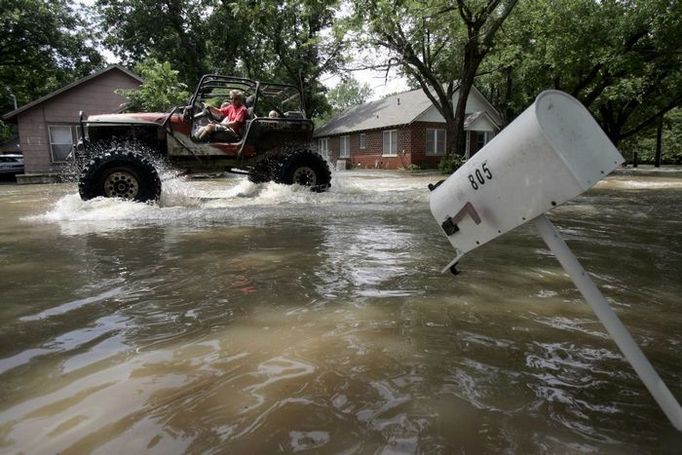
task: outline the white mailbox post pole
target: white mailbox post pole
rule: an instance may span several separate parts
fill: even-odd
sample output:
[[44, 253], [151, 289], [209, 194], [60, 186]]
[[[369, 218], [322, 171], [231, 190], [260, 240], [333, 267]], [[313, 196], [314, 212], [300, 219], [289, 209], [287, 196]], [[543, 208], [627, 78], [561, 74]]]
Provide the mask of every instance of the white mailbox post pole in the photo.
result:
[[650, 363], [632, 337], [577, 259], [560, 236], [557, 230], [547, 217], [543, 214], [534, 219], [532, 223], [539, 232], [545, 242], [593, 310], [621, 351], [638, 375], [670, 421], [677, 430], [682, 431], [682, 408]]

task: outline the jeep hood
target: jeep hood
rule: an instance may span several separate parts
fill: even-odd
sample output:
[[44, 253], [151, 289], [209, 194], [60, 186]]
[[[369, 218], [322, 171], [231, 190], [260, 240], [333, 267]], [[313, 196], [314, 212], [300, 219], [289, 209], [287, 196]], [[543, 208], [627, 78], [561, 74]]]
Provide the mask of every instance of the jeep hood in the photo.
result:
[[132, 123], [147, 124], [161, 124], [167, 117], [169, 113], [120, 113], [116, 114], [106, 114], [92, 115], [88, 116], [86, 123], [90, 124], [103, 123], [123, 123], [128, 124]]

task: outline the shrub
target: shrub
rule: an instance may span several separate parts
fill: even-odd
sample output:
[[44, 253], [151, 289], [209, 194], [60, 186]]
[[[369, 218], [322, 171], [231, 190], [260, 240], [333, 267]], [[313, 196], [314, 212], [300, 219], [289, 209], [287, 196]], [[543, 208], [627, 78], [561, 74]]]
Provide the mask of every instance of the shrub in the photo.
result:
[[465, 156], [459, 155], [450, 155], [443, 158], [438, 166], [442, 174], [451, 174], [459, 168], [466, 160]]

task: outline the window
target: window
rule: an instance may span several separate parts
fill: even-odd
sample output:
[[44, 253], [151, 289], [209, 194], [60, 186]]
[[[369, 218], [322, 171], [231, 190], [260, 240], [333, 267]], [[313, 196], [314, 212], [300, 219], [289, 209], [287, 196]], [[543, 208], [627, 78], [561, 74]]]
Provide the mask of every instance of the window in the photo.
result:
[[349, 136], [345, 135], [346, 136], [340, 136], [340, 153], [339, 158], [350, 158], [350, 145]]
[[51, 152], [52, 162], [65, 162], [68, 155], [72, 148], [73, 144], [77, 143], [79, 136], [78, 126], [72, 125], [51, 125], [48, 127], [49, 131], [50, 146]]
[[426, 155], [438, 156], [445, 154], [446, 138], [446, 131], [443, 129], [426, 129]]
[[383, 155], [397, 155], [397, 130], [388, 130], [383, 132]]
[[469, 143], [467, 149], [468, 157], [472, 156], [485, 146], [493, 137], [493, 132], [489, 131], [471, 131], [469, 138]]
[[485, 131], [478, 131], [476, 137], [477, 135], [477, 150], [479, 150], [489, 142], [491, 138], [491, 132]]
[[366, 149], [366, 137], [367, 135], [365, 133], [361, 133], [359, 137], [359, 148], [362, 149]]
[[328, 138], [323, 138], [319, 139], [318, 144], [319, 152], [324, 155], [327, 155], [329, 150], [329, 142]]

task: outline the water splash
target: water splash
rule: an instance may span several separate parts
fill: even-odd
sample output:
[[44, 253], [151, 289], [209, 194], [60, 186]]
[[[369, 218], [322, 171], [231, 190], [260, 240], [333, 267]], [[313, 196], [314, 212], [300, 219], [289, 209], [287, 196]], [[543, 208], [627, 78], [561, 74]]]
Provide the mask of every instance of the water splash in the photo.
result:
[[60, 223], [64, 234], [80, 234], [86, 232], [103, 232], [128, 228], [145, 224], [186, 223], [196, 221], [246, 223], [265, 219], [297, 217], [311, 217], [318, 218], [327, 214], [332, 207], [342, 211], [362, 211], [364, 206], [373, 210], [393, 211], [408, 204], [414, 204], [424, 208], [428, 202], [428, 192], [423, 178], [378, 179], [376, 173], [357, 171], [337, 174], [332, 188], [324, 193], [312, 193], [308, 188], [297, 185], [285, 185], [272, 182], [256, 184], [244, 177], [231, 175], [216, 179], [191, 179], [181, 176], [161, 161], [156, 161], [156, 165], [163, 183], [160, 201], [156, 204], [144, 203], [112, 198], [99, 197], [86, 201], [81, 200], [77, 193], [68, 194], [60, 198], [44, 213], [23, 218], [27, 222]]

